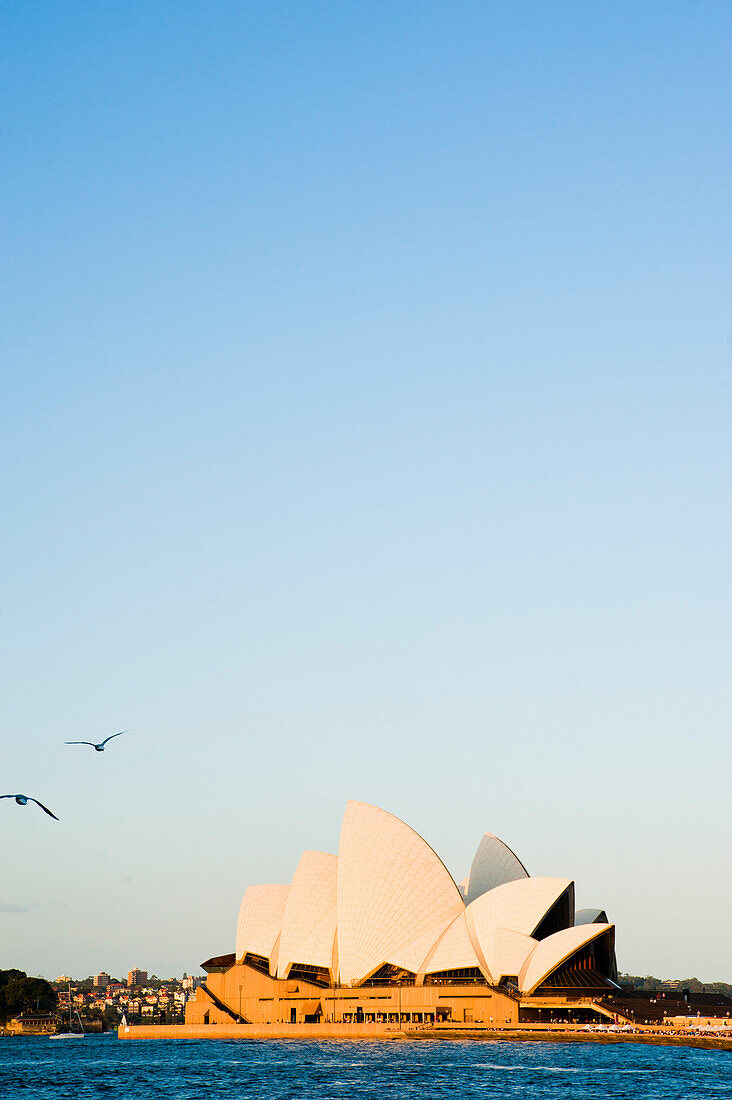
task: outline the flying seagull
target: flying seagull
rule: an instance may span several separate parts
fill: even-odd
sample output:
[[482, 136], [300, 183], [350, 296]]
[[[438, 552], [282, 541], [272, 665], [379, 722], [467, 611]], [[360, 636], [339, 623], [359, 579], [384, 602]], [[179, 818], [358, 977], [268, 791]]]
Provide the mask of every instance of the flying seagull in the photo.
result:
[[94, 748], [98, 752], [104, 751], [106, 744], [114, 738], [130, 731], [126, 730], [110, 736], [100, 743], [95, 743], [87, 741], [77, 741], [65, 742], [65, 744], [74, 745], [88, 745]]
[[47, 814], [58, 821], [59, 819], [44, 805], [36, 799], [26, 795], [20, 794], [6, 794], [0, 795], [0, 799], [9, 798], [13, 798], [18, 805], [22, 806], [26, 806], [29, 801], [33, 802], [37, 805]]

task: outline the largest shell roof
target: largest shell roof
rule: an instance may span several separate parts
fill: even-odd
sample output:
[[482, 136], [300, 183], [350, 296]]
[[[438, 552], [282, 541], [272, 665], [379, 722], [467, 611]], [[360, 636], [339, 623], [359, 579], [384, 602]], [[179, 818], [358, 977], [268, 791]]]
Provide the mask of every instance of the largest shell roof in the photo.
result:
[[363, 802], [350, 801], [344, 815], [338, 854], [304, 852], [290, 884], [250, 886], [244, 894], [237, 923], [236, 956], [239, 962], [252, 955], [268, 961], [271, 975], [286, 979], [293, 969], [310, 968], [343, 984], [359, 985], [387, 966], [413, 975], [418, 983], [435, 975], [457, 979], [466, 971], [481, 972], [491, 985], [510, 977], [522, 993], [533, 992], [550, 974], [597, 937], [614, 932], [612, 924], [581, 925], [587, 911], [580, 911], [575, 926], [573, 882], [564, 878], [530, 877], [523, 864], [503, 842], [488, 833], [481, 839], [464, 896], [437, 855], [420, 835], [393, 814]]

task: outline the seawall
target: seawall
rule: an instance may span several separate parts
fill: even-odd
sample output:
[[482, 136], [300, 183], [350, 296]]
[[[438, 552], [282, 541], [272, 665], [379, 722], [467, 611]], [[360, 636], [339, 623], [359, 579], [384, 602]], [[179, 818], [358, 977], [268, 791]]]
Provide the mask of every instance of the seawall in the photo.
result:
[[588, 1031], [579, 1026], [575, 1028], [565, 1025], [530, 1025], [505, 1028], [487, 1028], [480, 1025], [402, 1028], [380, 1024], [354, 1023], [337, 1023], [242, 1025], [233, 1023], [217, 1025], [120, 1025], [117, 1037], [127, 1040], [212, 1039], [216, 1040], [239, 1039], [307, 1039], [311, 1040], [334, 1039], [410, 1041], [432, 1040], [527, 1041], [560, 1042], [589, 1042], [611, 1044], [632, 1042], [653, 1045], [664, 1045], [728, 1051], [732, 1054], [732, 1038], [675, 1031], [639, 1028], [631, 1032]]

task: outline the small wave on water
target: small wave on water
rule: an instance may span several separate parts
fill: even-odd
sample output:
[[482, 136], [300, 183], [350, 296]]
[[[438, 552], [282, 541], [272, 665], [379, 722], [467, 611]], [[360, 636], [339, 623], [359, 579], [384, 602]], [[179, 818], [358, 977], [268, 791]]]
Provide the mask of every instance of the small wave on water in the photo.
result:
[[[615, 1067], [573, 1067], [547, 1066], [543, 1068], [548, 1072], [597, 1073], [606, 1073], [632, 1075], [643, 1074], [653, 1072], [650, 1068], [639, 1068], [619, 1069]], [[536, 1071], [538, 1067], [534, 1064], [473, 1063], [473, 1069], [485, 1069], [503, 1071], [522, 1071], [527, 1070]]]
[[485, 1060], [486, 1044], [466, 1041], [409, 1043], [363, 1042], [356, 1051], [353, 1043], [282, 1040], [269, 1044], [243, 1041], [123, 1041], [93, 1036], [81, 1044], [54, 1044], [43, 1038], [19, 1038], [0, 1041], [0, 1099], [5, 1100], [96, 1100], [103, 1095], [115, 1100], [147, 1100], [156, 1096], [171, 1100], [289, 1100], [383, 1100], [456, 1100], [526, 1100], [732, 1100], [732, 1060], [726, 1052], [628, 1044], [493, 1043], [490, 1062]]

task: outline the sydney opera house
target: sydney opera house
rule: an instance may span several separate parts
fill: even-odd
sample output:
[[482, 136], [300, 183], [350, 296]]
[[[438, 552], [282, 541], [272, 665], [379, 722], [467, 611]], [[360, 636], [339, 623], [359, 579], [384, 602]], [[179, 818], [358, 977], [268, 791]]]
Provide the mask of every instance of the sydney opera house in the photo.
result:
[[613, 927], [602, 909], [576, 909], [572, 879], [532, 876], [507, 845], [489, 833], [480, 840], [468, 877], [458, 886], [440, 859], [421, 836], [391, 813], [355, 800], [347, 804], [337, 854], [305, 851], [289, 884], [251, 885], [244, 892], [238, 917], [235, 952], [205, 961], [206, 980], [186, 1007], [186, 1025], [338, 1023], [437, 1025], [443, 1022], [493, 1025], [556, 1019], [580, 1021], [612, 1018], [617, 985]]

